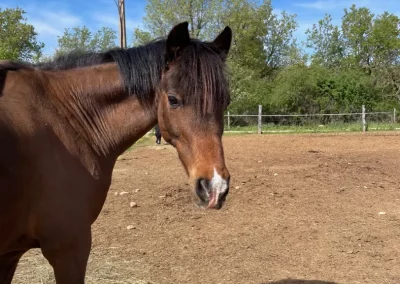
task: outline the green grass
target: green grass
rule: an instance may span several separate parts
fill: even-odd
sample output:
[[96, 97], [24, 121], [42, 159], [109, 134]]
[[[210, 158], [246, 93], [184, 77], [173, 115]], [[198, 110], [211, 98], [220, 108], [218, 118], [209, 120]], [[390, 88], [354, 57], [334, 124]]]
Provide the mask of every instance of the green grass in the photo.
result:
[[150, 133], [152, 134], [147, 134], [142, 137], [130, 147], [129, 147], [127, 151], [131, 151], [132, 150], [135, 148], [141, 147], [152, 146], [156, 145], [155, 140], [156, 142], [156, 139], [154, 133]]
[[[289, 125], [262, 124], [262, 132], [265, 133], [315, 133], [338, 132], [362, 132], [362, 127], [360, 123], [334, 123], [326, 125], [303, 125], [299, 126]], [[368, 131], [383, 131], [400, 130], [400, 123], [393, 124], [387, 123], [369, 123], [368, 126]], [[252, 133], [257, 133], [257, 125], [252, 125], [250, 126], [245, 126], [237, 127], [225, 128], [225, 134], [230, 135]]]
[[[290, 125], [285, 125], [263, 124], [262, 127], [262, 132], [265, 134], [282, 134], [305, 133], [318, 133], [341, 132], [362, 132], [362, 127], [360, 123], [333, 123], [326, 125], [316, 125], [318, 124], [298, 126]], [[252, 125], [250, 126], [232, 127], [229, 129], [225, 127], [224, 135], [244, 135], [257, 133], [257, 125]], [[368, 126], [368, 131], [400, 131], [400, 123], [393, 124], [389, 123], [370, 123]], [[155, 137], [154, 133], [149, 133], [141, 138], [126, 151], [131, 151], [133, 148], [151, 146], [155, 146]], [[161, 143], [165, 143], [163, 139]]]

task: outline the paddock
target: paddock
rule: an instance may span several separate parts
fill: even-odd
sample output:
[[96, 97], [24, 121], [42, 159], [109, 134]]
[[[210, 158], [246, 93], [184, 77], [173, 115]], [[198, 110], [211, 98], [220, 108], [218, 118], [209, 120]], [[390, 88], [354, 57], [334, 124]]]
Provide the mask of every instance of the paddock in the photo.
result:
[[[326, 284], [330, 283], [345, 284], [391, 284], [400, 283], [400, 132], [387, 132], [312, 134], [225, 135], [223, 139], [227, 166], [231, 173], [231, 188], [225, 206], [220, 211], [199, 209], [192, 203], [186, 175], [177, 157], [176, 150], [169, 145], [155, 145], [155, 137], [146, 138], [120, 157], [114, 170], [113, 181], [105, 206], [93, 227], [93, 245], [88, 266], [87, 283], [146, 283], [159, 284], [182, 283], [223, 284], [227, 283], [260, 284], [273, 283], [278, 284]], [[23, 257], [18, 267], [13, 283], [52, 283], [52, 269], [37, 250], [32, 250]]]

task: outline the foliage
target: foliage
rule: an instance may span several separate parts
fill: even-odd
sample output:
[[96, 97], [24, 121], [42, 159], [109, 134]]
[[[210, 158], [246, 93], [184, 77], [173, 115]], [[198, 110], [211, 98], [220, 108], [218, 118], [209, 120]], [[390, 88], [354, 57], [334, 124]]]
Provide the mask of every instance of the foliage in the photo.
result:
[[216, 0], [193, 0], [189, 1], [173, 0], [148, 0], [146, 8], [146, 15], [143, 20], [147, 30], [134, 30], [135, 44], [143, 44], [153, 39], [167, 34], [171, 26], [181, 21], [189, 20], [191, 35], [203, 39], [210, 39], [227, 24], [234, 32], [232, 45], [228, 60], [231, 83], [232, 102], [229, 109], [232, 113], [253, 113], [257, 111], [257, 105], [262, 103], [264, 111], [275, 113], [327, 113], [359, 111], [363, 103], [370, 110], [376, 110], [386, 107], [398, 106], [400, 99], [400, 21], [398, 17], [387, 12], [377, 16], [373, 15], [368, 8], [352, 6], [345, 10], [340, 26], [333, 24], [332, 17], [328, 14], [310, 29], [306, 31], [307, 36], [306, 47], [312, 49], [311, 54], [305, 54], [293, 36], [297, 28], [296, 16], [283, 11], [279, 15], [275, 14], [270, 0], [234, 0], [230, 1]]
[[99, 30], [94, 34], [85, 26], [81, 27], [75, 27], [71, 30], [69, 29], [65, 29], [64, 34], [58, 38], [58, 47], [56, 51], [56, 55], [64, 54], [74, 50], [79, 50], [83, 52], [90, 51], [104, 51], [116, 47], [115, 42], [117, 38], [116, 31], [108, 27], [104, 27]]
[[[133, 45], [139, 45], [167, 35], [172, 26], [183, 21], [188, 21], [191, 35], [202, 40], [211, 40], [227, 25], [233, 29], [233, 41], [227, 61], [232, 97], [232, 102], [228, 109], [233, 113], [256, 113], [259, 104], [263, 104], [263, 111], [267, 113], [297, 113], [301, 114], [320, 113], [358, 112], [364, 104], [369, 111], [387, 110], [394, 107], [400, 108], [400, 17], [387, 11], [376, 16], [367, 8], [353, 5], [345, 9], [340, 23], [335, 24], [329, 13], [306, 31], [307, 39], [304, 46], [298, 43], [294, 35], [298, 25], [295, 15], [283, 11], [278, 14], [273, 9], [271, 0], [148, 0], [145, 10], [144, 29], [135, 29]], [[40, 55], [43, 44], [37, 42], [35, 33], [32, 26], [26, 23], [23, 10], [17, 9], [0, 11], [0, 57], [24, 60], [33, 60]], [[76, 27], [71, 30], [67, 29], [58, 40], [59, 44], [56, 54], [62, 54], [76, 49], [84, 51], [101, 51], [115, 47], [116, 32], [106, 26], [93, 34], [87, 27]]]
[[44, 44], [40, 42], [38, 42], [36, 33], [33, 26], [26, 23], [27, 19], [23, 17], [26, 12], [19, 8], [11, 9], [6, 9], [2, 10], [0, 7], [0, 59], [5, 59], [27, 61], [36, 61], [41, 55]]
[[223, 9], [224, 0], [192, 0], [188, 1], [184, 0], [148, 0], [145, 9], [146, 15], [143, 19], [144, 24], [145, 22], [146, 32], [136, 28], [134, 35], [134, 45], [142, 44], [147, 42], [152, 39], [164, 36], [168, 33], [172, 26], [184, 20], [189, 22], [190, 34], [194, 37], [203, 39], [208, 38], [214, 35], [214, 28], [217, 23], [216, 20], [217, 19], [216, 15], [220, 14]]
[[312, 55], [312, 59], [314, 63], [319, 64], [328, 68], [332, 68], [340, 66], [340, 64], [344, 56], [344, 43], [341, 32], [338, 27], [332, 24], [332, 19], [330, 15], [325, 15], [325, 17], [316, 24], [314, 24], [312, 29], [307, 29], [306, 34], [308, 35], [307, 42], [307, 47], [314, 49], [314, 54]]

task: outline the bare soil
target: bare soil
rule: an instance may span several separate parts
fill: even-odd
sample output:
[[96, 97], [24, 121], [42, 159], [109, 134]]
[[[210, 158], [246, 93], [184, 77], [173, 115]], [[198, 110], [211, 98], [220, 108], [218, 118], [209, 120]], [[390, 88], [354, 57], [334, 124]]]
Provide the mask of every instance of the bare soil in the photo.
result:
[[[87, 283], [152, 283], [156, 284], [187, 283], [215, 284], [219, 283], [276, 284], [380, 283], [391, 284], [400, 283], [400, 132], [382, 133], [267, 135], [225, 136], [224, 141], [226, 161], [232, 175], [231, 190], [224, 208], [218, 212], [198, 208], [192, 203], [185, 173], [178, 159], [175, 149], [168, 145], [135, 147], [120, 157], [115, 168], [113, 183], [103, 210], [93, 227], [93, 248], [88, 268]], [[51, 269], [37, 250], [26, 253], [19, 266], [13, 283], [52, 283]], [[131, 208], [129, 202], [136, 202], [138, 206]]]

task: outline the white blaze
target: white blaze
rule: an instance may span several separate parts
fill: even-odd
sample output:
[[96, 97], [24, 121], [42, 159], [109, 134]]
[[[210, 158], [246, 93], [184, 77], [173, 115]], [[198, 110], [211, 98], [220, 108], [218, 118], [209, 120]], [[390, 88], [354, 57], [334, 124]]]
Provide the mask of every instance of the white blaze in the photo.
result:
[[217, 197], [221, 194], [225, 193], [228, 188], [228, 182], [224, 179], [222, 177], [216, 170], [214, 167], [214, 175], [211, 181], [211, 189], [216, 193]]

